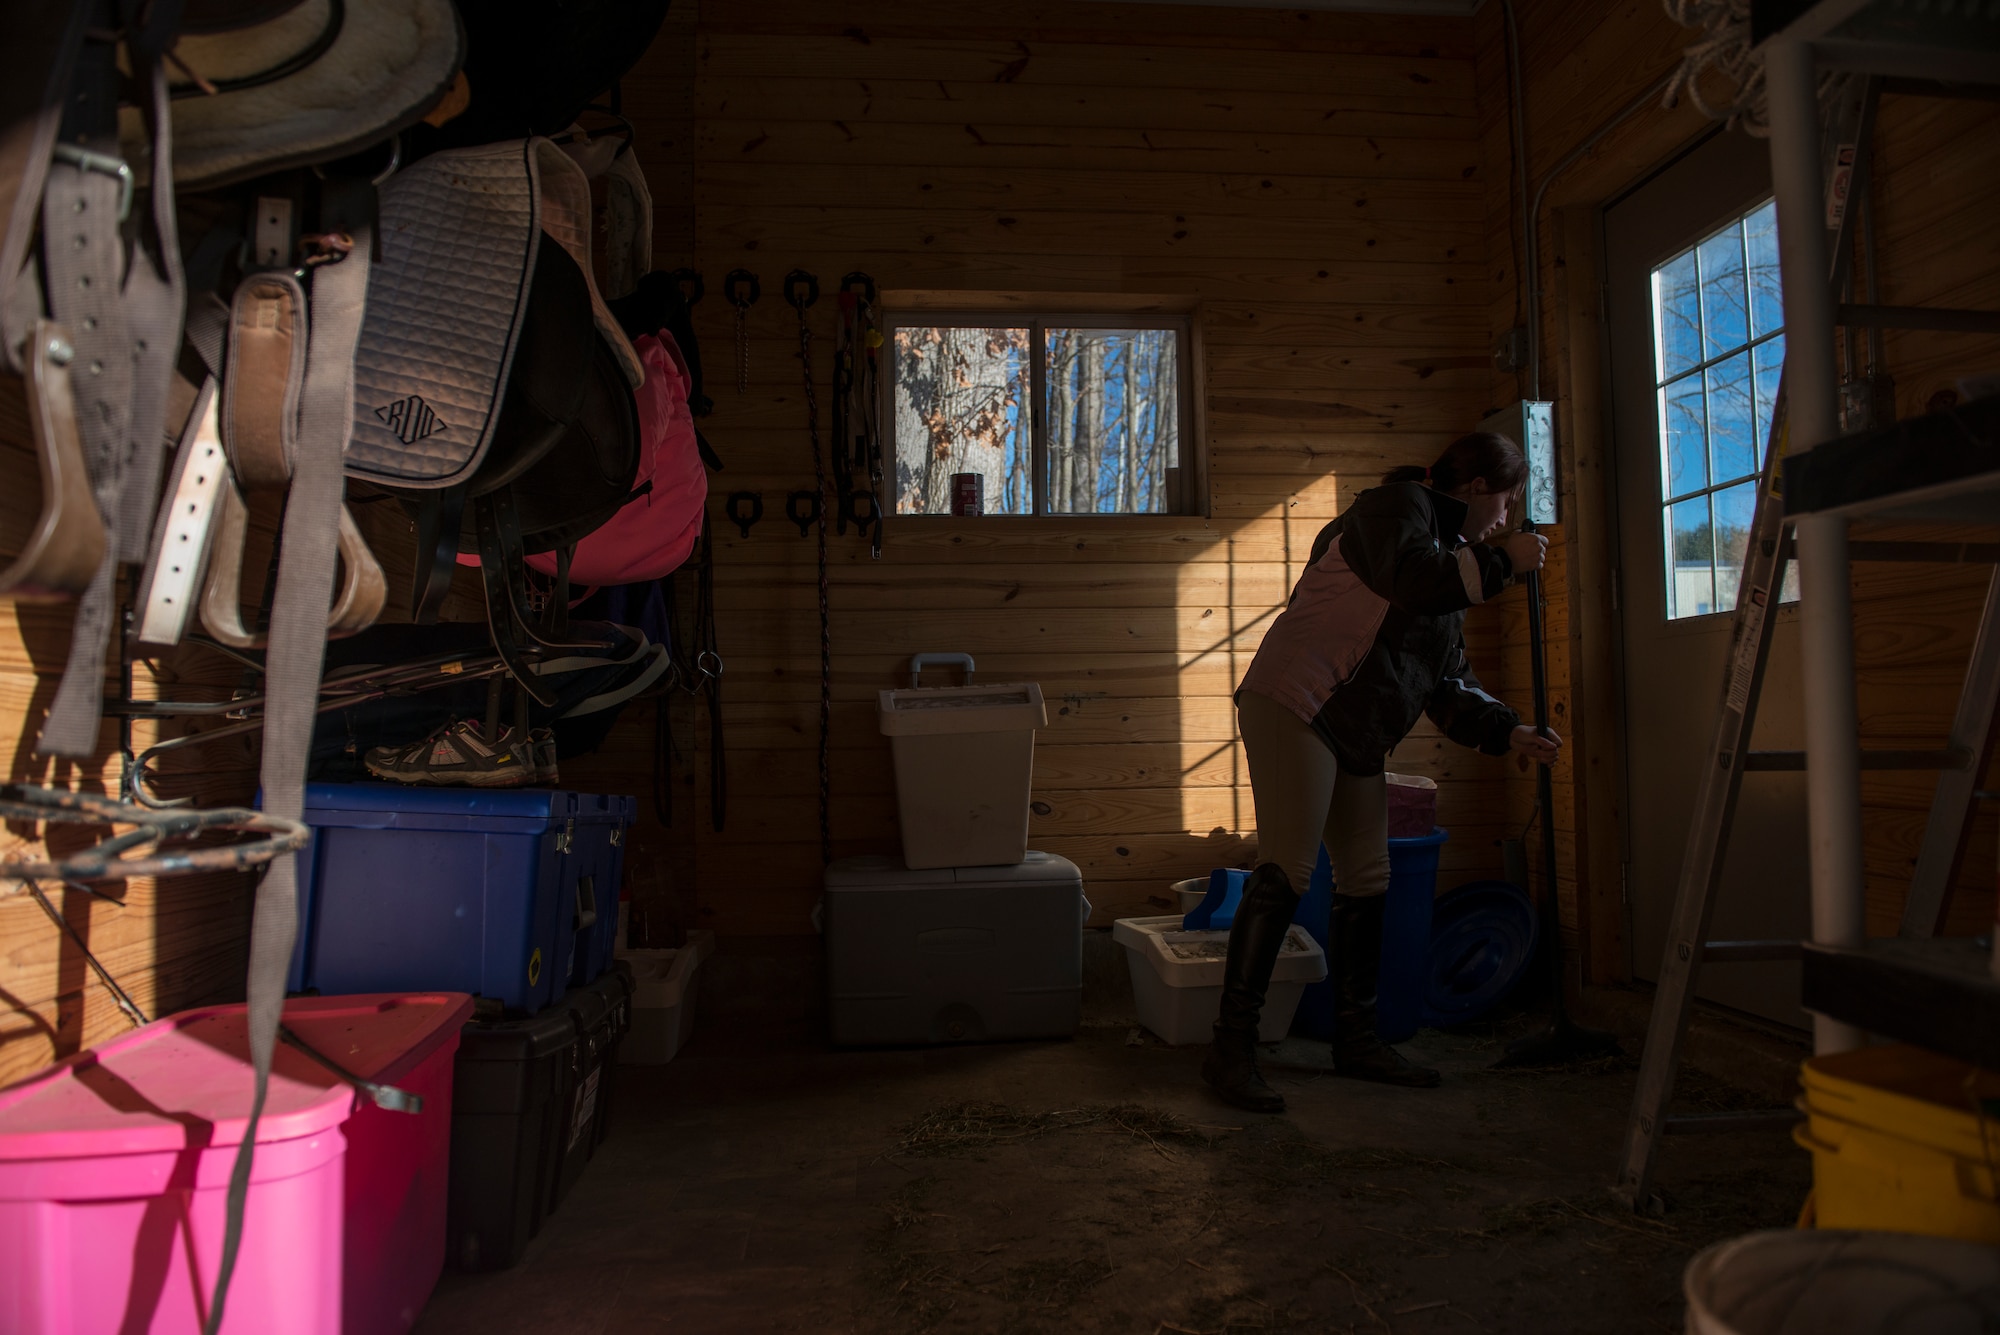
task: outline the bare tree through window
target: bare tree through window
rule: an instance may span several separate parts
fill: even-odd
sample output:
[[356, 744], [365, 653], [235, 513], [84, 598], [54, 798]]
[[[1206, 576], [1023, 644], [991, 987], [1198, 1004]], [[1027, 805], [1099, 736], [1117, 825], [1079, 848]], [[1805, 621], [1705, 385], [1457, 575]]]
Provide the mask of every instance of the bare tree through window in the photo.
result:
[[[900, 514], [948, 513], [953, 473], [977, 473], [985, 479], [985, 511], [996, 514], [1170, 513], [1178, 507], [1184, 408], [1181, 326], [1114, 328], [1053, 320], [1018, 325], [955, 323], [897, 325], [894, 330], [893, 407]], [[1032, 411], [1037, 380], [1042, 398], [1040, 418]]]

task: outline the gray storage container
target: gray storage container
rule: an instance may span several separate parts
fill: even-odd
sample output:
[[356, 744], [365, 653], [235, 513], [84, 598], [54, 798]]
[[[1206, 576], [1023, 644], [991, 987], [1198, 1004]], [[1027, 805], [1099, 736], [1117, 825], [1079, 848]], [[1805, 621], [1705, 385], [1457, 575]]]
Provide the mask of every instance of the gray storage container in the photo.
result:
[[1069, 1036], [1078, 1025], [1081, 987], [1081, 927], [1089, 912], [1078, 867], [1062, 857], [1031, 851], [1019, 865], [911, 870], [894, 857], [868, 856], [836, 860], [825, 872], [824, 921], [832, 1039], [841, 1045], [900, 1045]]

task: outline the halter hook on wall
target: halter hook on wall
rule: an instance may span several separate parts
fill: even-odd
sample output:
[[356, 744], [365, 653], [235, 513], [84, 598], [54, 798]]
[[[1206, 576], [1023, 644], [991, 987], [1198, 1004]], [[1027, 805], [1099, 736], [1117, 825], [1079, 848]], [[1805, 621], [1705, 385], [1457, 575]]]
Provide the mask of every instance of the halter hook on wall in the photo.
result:
[[820, 497], [816, 491], [799, 490], [789, 493], [786, 503], [786, 514], [798, 527], [802, 537], [808, 536], [821, 514]]
[[745, 490], [731, 493], [726, 500], [725, 511], [727, 517], [738, 527], [742, 537], [748, 538], [752, 526], [761, 520], [764, 510], [761, 494]]
[[705, 295], [705, 282], [700, 272], [692, 268], [683, 267], [672, 271], [669, 277], [681, 294], [686, 304], [691, 307], [699, 303]]
[[757, 275], [741, 267], [730, 271], [724, 279], [723, 296], [734, 307], [737, 354], [737, 389], [740, 394], [748, 391], [749, 350], [747, 319], [750, 307], [760, 299], [761, 286]]
[[816, 276], [802, 269], [794, 269], [787, 274], [784, 280], [784, 300], [801, 313], [816, 303], [819, 297], [819, 284]]

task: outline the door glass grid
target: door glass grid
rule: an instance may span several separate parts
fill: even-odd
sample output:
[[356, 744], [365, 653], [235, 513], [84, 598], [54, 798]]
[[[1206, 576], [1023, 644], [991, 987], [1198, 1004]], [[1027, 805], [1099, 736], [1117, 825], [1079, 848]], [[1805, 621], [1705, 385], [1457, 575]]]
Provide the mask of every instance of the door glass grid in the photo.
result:
[[1656, 395], [1660, 446], [1667, 616], [1669, 620], [1733, 611], [1783, 359], [1782, 309], [1774, 203], [1766, 203], [1659, 266], [1652, 274]]

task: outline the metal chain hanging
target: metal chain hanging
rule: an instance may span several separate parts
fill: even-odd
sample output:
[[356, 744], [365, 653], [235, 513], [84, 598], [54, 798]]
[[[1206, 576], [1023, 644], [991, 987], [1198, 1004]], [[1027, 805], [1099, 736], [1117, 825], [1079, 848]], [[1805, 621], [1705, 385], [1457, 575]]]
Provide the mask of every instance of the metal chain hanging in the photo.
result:
[[760, 284], [756, 275], [739, 267], [725, 276], [724, 295], [734, 309], [737, 358], [737, 389], [739, 393], [747, 393], [749, 376], [749, 348], [747, 321], [749, 309], [760, 297]]
[[816, 276], [797, 268], [785, 276], [784, 297], [797, 313], [799, 338], [799, 358], [803, 375], [817, 496], [818, 604], [820, 627], [820, 687], [818, 777], [820, 839], [823, 864], [832, 861], [830, 817], [830, 786], [831, 651], [828, 562], [828, 520], [829, 502], [826, 462], [819, 430], [818, 402], [812, 367], [811, 332], [806, 313], [820, 295]]

